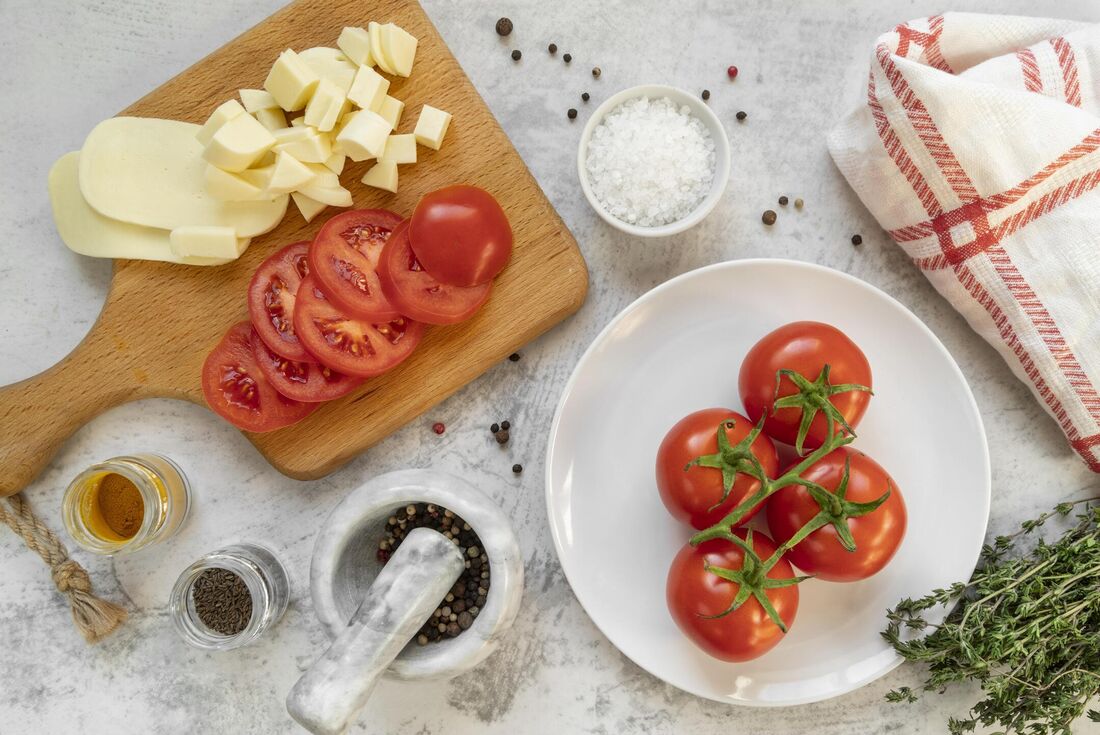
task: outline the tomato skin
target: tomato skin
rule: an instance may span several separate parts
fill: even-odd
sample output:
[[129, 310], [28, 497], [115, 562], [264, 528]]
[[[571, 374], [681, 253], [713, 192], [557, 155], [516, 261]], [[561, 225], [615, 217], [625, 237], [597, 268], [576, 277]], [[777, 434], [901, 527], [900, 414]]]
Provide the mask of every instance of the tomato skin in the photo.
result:
[[342, 397], [352, 392], [363, 383], [363, 379], [341, 374], [313, 361], [293, 361], [283, 357], [271, 350], [257, 332], [253, 331], [251, 339], [251, 348], [260, 371], [277, 392], [288, 398], [309, 403], [317, 403]]
[[240, 429], [256, 433], [271, 431], [296, 423], [314, 410], [318, 404], [304, 403], [284, 397], [274, 389], [259, 369], [251, 348], [251, 341], [254, 331], [249, 321], [242, 321], [230, 327], [219, 342], [208, 355], [202, 369], [202, 388], [207, 403], [212, 410]]
[[378, 274], [382, 289], [388, 300], [403, 314], [415, 320], [431, 324], [443, 325], [461, 322], [473, 315], [483, 305], [490, 295], [492, 284], [488, 283], [471, 287], [461, 287], [442, 284], [422, 269], [412, 250], [408, 235], [408, 219], [395, 228], [382, 251], [378, 266]]
[[[772, 414], [772, 407], [776, 396], [776, 374], [779, 369], [794, 370], [810, 381], [814, 381], [827, 363], [830, 367], [830, 383], [834, 385], [851, 383], [872, 387], [872, 376], [870, 366], [863, 352], [842, 332], [831, 325], [809, 321], [786, 324], [766, 335], [750, 349], [742, 364], [739, 376], [739, 392], [747, 415], [754, 423], [767, 413], [764, 431], [775, 440], [791, 445], [795, 444], [802, 413], [798, 408], [782, 408]], [[855, 430], [871, 401], [871, 393], [866, 391], [849, 391], [834, 395], [829, 399]], [[819, 448], [828, 436], [828, 422], [820, 410], [812, 421], [803, 447], [807, 450]], [[793, 383], [785, 376], [780, 382], [778, 396], [783, 397], [797, 392]]]
[[[785, 635], [754, 597], [750, 597], [736, 610], [720, 618], [708, 619], [701, 616], [716, 615], [726, 610], [735, 598], [740, 585], [705, 571], [704, 564], [735, 570], [741, 569], [744, 557], [742, 549], [727, 540], [715, 539], [694, 547], [686, 544], [672, 561], [666, 585], [666, 600], [673, 619], [684, 634], [704, 652], [723, 661], [742, 662], [758, 658], [778, 644]], [[789, 630], [795, 619], [799, 600], [798, 585], [766, 590], [766, 595]], [[776, 549], [776, 544], [765, 533], [753, 531], [752, 549], [761, 559], [767, 560]], [[768, 578], [785, 579], [795, 576], [790, 564], [784, 557], [768, 573]], [[734, 532], [741, 539], [746, 539], [746, 530], [739, 529]]]
[[[724, 488], [721, 469], [693, 466], [685, 471], [685, 467], [698, 456], [714, 454], [718, 451], [717, 430], [721, 423], [732, 420], [735, 428], [725, 430], [731, 444], [735, 445], [751, 432], [753, 425], [747, 418], [729, 409], [711, 408], [694, 412], [683, 418], [668, 431], [658, 450], [656, 464], [656, 481], [661, 498], [669, 512], [677, 519], [701, 530], [717, 523], [736, 506], [760, 489], [760, 481], [743, 473], [737, 477], [729, 496], [719, 507], [709, 510], [721, 499]], [[751, 450], [769, 477], [775, 477], [779, 462], [775, 447], [766, 435], [760, 433], [751, 446]], [[750, 511], [741, 523], [746, 522], [762, 508], [762, 503]]]
[[309, 242], [298, 242], [283, 248], [266, 259], [256, 270], [249, 284], [247, 296], [250, 317], [253, 326], [274, 353], [291, 360], [302, 361], [310, 359], [293, 330], [293, 312], [296, 293], [301, 281], [309, 272], [307, 257]]
[[497, 200], [485, 190], [469, 185], [454, 185], [430, 192], [419, 201], [411, 218], [409, 237], [413, 251], [425, 270], [441, 283], [455, 286], [468, 287], [488, 283], [504, 268], [510, 258], [513, 245], [513, 234], [506, 215]]
[[[846, 457], [850, 461], [849, 482], [845, 498], [856, 503], [874, 501], [890, 489], [890, 496], [882, 505], [867, 515], [848, 519], [847, 523], [857, 548], [852, 552], [845, 550], [839, 541], [834, 526], [828, 525], [816, 530], [785, 555], [798, 568], [821, 579], [836, 582], [852, 582], [870, 577], [885, 567], [893, 557], [903, 541], [907, 524], [907, 512], [902, 493], [888, 473], [868, 455], [848, 447], [841, 447], [830, 453], [802, 473], [803, 478], [834, 492], [842, 477]], [[778, 543], [785, 542], [818, 513], [820, 507], [803, 485], [792, 485], [781, 488], [767, 500], [766, 514], [769, 527]]]
[[367, 320], [386, 321], [398, 318], [401, 313], [385, 298], [375, 270], [383, 247], [393, 230], [403, 220], [397, 213], [380, 209], [367, 209], [342, 212], [329, 219], [318, 232], [309, 249], [310, 272], [331, 301], [349, 316]]

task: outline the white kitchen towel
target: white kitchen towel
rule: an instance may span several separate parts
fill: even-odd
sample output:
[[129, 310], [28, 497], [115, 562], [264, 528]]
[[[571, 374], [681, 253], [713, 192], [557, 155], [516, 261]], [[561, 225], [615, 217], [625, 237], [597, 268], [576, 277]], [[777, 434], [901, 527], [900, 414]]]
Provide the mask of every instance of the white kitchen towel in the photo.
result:
[[1100, 468], [1100, 25], [1052, 19], [950, 13], [905, 23], [879, 37], [872, 55], [866, 103], [842, 120], [828, 135], [828, 146], [837, 166], [874, 216], [938, 290], [1003, 357], [1062, 428], [1072, 447], [1095, 472]]

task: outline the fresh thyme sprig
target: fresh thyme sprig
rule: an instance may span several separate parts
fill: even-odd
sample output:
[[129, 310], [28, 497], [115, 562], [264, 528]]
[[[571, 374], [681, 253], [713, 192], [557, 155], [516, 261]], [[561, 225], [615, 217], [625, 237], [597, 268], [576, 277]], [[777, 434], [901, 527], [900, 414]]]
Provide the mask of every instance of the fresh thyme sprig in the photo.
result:
[[[916, 600], [904, 599], [888, 615], [888, 627], [882, 634], [905, 659], [929, 664], [924, 691], [941, 691], [951, 684], [975, 679], [981, 686], [986, 697], [972, 707], [966, 718], [949, 718], [948, 729], [954, 735], [974, 731], [978, 724], [998, 727], [1003, 734], [1069, 735], [1071, 723], [1080, 717], [1100, 690], [1100, 497], [1061, 503], [1054, 510], [1022, 524], [1020, 530], [983, 547], [982, 562], [968, 583], [957, 583]], [[1017, 545], [1051, 518], [1067, 518], [1077, 506], [1084, 506], [1076, 515], [1077, 522], [1052, 544], [1039, 538], [1029, 552]], [[954, 605], [942, 625], [930, 625], [923, 616], [925, 611]], [[916, 702], [917, 694], [907, 686], [888, 693], [889, 702]], [[1090, 709], [1087, 717], [1100, 723], [1100, 709]]]

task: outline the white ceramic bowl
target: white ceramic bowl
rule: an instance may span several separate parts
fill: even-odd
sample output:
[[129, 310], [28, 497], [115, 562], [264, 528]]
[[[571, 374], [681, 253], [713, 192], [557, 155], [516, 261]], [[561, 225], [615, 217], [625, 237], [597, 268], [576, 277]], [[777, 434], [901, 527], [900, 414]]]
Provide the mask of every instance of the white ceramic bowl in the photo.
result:
[[[683, 232], [699, 223], [712, 211], [725, 189], [730, 175], [730, 147], [728, 137], [720, 120], [705, 102], [695, 95], [675, 87], [663, 85], [640, 85], [616, 93], [599, 105], [590, 117], [582, 133], [577, 156], [578, 173], [582, 189], [589, 203], [599, 216], [614, 227], [628, 234], [643, 237], [663, 237]], [[595, 128], [610, 111], [625, 101], [642, 97], [654, 99], [667, 97], [679, 105], [687, 105], [691, 111], [709, 130], [715, 146], [716, 168], [710, 192], [689, 215], [674, 222], [659, 226], [639, 226], [622, 221], [604, 209], [596, 197], [591, 187], [585, 165], [589, 142]]]

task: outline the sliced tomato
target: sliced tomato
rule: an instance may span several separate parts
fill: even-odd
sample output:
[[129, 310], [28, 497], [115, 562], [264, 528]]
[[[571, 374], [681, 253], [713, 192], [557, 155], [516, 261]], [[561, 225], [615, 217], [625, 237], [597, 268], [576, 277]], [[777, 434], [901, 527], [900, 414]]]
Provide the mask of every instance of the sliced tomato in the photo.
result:
[[316, 403], [339, 398], [353, 391], [365, 381], [361, 378], [344, 375], [316, 362], [310, 361], [294, 361], [281, 356], [270, 349], [258, 333], [253, 332], [251, 343], [252, 350], [260, 371], [277, 391], [288, 398], [309, 403]]
[[205, 359], [202, 372], [202, 388], [207, 403], [213, 411], [240, 429], [257, 433], [275, 430], [295, 423], [313, 411], [318, 404], [301, 402], [285, 397], [276, 390], [260, 370], [252, 350], [251, 343], [254, 330], [249, 322], [243, 321], [232, 326]]
[[309, 356], [299, 342], [293, 330], [292, 318], [296, 293], [302, 280], [309, 272], [307, 257], [309, 242], [298, 242], [283, 248], [266, 259], [256, 270], [248, 288], [248, 309], [253, 326], [274, 353], [291, 360], [308, 360]]
[[376, 272], [376, 267], [383, 247], [393, 230], [403, 219], [389, 210], [369, 209], [347, 211], [332, 217], [320, 229], [309, 250], [310, 269], [320, 286], [331, 301], [350, 316], [369, 320], [386, 321], [396, 319], [400, 314], [388, 301], [382, 291]]
[[469, 318], [482, 306], [489, 296], [492, 284], [488, 283], [471, 287], [461, 287], [442, 284], [423, 269], [412, 250], [408, 235], [409, 225], [407, 220], [395, 228], [382, 252], [378, 267], [378, 274], [383, 291], [391, 303], [402, 313], [416, 320], [432, 324], [454, 324]]
[[485, 190], [469, 185], [455, 185], [434, 191], [424, 196], [417, 205], [411, 218], [410, 235], [411, 246], [423, 268], [441, 283], [455, 286], [468, 287], [488, 283], [504, 268], [510, 258], [513, 245], [513, 234], [506, 215], [497, 200]]
[[328, 299], [311, 275], [305, 279], [299, 289], [294, 317], [295, 329], [303, 345], [316, 361], [340, 373], [363, 378], [382, 374], [407, 358], [422, 339], [424, 324], [399, 315], [396, 319], [375, 322], [350, 317]]

